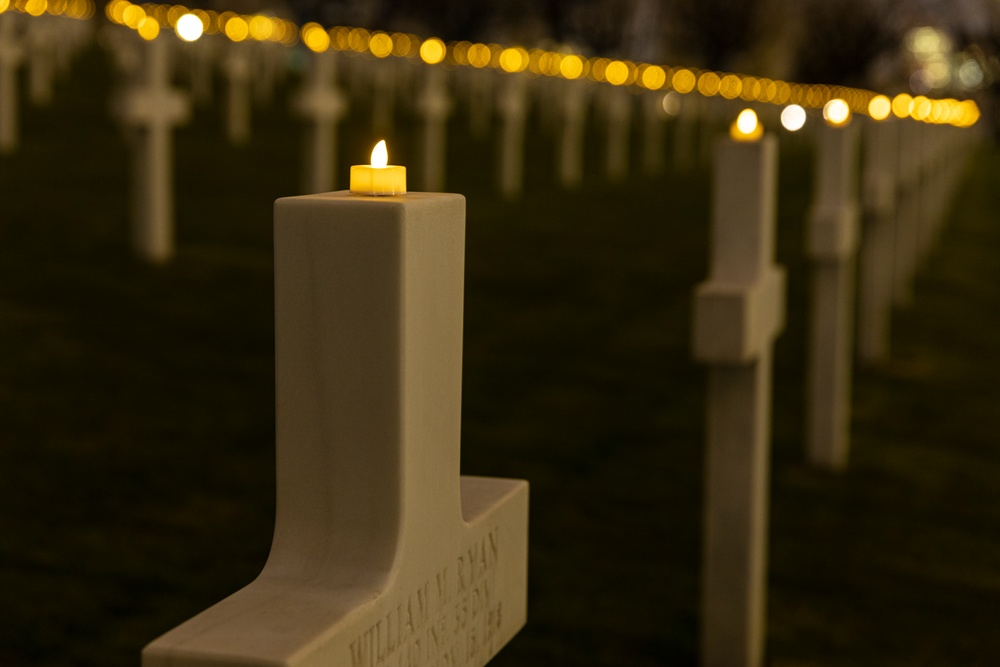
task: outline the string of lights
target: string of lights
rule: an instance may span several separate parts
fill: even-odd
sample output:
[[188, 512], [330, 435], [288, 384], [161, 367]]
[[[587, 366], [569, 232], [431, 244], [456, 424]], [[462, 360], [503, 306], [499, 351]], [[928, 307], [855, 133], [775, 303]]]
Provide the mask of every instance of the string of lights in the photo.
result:
[[95, 3], [91, 0], [0, 0], [0, 14], [9, 10], [27, 14], [36, 17], [46, 15], [59, 16], [83, 20], [91, 18], [95, 12]]
[[[892, 97], [860, 88], [789, 82], [762, 77], [679, 66], [672, 67], [548, 50], [461, 41], [447, 43], [436, 37], [422, 38], [410, 33], [373, 31], [358, 27], [337, 26], [327, 29], [315, 22], [298, 26], [292, 21], [264, 14], [248, 15], [161, 4], [135, 4], [125, 0], [110, 0], [104, 11], [109, 20], [137, 31], [143, 39], [154, 40], [163, 28], [175, 29], [184, 16], [198, 17], [202, 30], [196, 34], [222, 35], [234, 42], [250, 41], [273, 42], [291, 46], [300, 41], [313, 52], [337, 51], [366, 54], [379, 58], [395, 57], [418, 59], [430, 65], [499, 69], [504, 72], [571, 80], [586, 79], [594, 82], [654, 91], [668, 91], [783, 106], [793, 105], [821, 110], [834, 100], [843, 100], [852, 113], [866, 115], [878, 122], [893, 117], [935, 124], [972, 127], [981, 115], [974, 100], [936, 99], [902, 93]], [[35, 15], [49, 11], [48, 7], [67, 7], [84, 3], [92, 9], [92, 0], [15, 0], [13, 5]], [[1, 8], [12, 0], [0, 0]]]

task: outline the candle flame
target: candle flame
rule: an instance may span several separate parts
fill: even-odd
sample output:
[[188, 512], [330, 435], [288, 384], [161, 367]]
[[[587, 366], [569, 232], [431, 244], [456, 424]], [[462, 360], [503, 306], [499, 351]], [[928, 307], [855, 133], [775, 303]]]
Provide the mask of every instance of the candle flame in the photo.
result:
[[387, 148], [385, 140], [380, 140], [373, 149], [371, 156], [371, 167], [382, 168], [387, 167], [388, 161], [388, 157]]
[[754, 142], [760, 139], [763, 134], [763, 127], [758, 121], [755, 111], [748, 108], [742, 111], [730, 127], [730, 136], [733, 140], [743, 142]]
[[746, 135], [750, 135], [753, 134], [757, 127], [758, 122], [757, 117], [754, 111], [749, 109], [744, 109], [739, 115], [736, 122], [740, 132]]

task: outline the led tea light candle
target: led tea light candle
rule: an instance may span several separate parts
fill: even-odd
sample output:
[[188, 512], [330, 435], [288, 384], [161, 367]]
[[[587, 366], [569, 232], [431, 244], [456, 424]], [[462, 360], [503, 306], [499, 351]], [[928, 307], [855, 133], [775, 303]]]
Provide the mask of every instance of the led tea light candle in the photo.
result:
[[756, 113], [751, 109], [744, 109], [730, 127], [730, 136], [734, 141], [749, 142], [756, 142], [763, 136], [763, 127], [758, 121]]
[[388, 165], [388, 157], [385, 140], [380, 140], [371, 153], [371, 165], [355, 165], [351, 167], [350, 182], [350, 193], [357, 194], [375, 196], [406, 194], [406, 169], [402, 166]]

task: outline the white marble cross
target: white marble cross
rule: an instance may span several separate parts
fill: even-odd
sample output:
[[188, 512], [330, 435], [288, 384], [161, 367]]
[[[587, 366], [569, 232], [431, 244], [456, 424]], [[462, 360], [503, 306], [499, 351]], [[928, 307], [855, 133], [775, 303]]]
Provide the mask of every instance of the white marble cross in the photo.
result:
[[321, 53], [310, 53], [310, 66], [307, 85], [299, 96], [296, 105], [298, 112], [309, 120], [306, 144], [305, 192], [312, 193], [327, 192], [334, 189], [336, 181], [337, 125], [346, 112], [347, 104], [345, 97], [336, 85], [336, 55], [329, 51]]
[[389, 133], [393, 128], [394, 110], [396, 99], [396, 58], [383, 58], [371, 63], [372, 89], [372, 129], [377, 136], [383, 136]]
[[600, 98], [603, 102], [603, 109], [605, 116], [607, 132], [606, 136], [605, 173], [610, 182], [622, 182], [626, 177], [628, 172], [631, 130], [632, 96], [624, 86], [607, 86], [602, 91]]
[[7, 154], [15, 152], [19, 143], [19, 99], [18, 70], [24, 57], [24, 48], [16, 26], [19, 17], [12, 12], [0, 13], [0, 154]]
[[141, 259], [154, 263], [169, 261], [174, 251], [174, 217], [172, 128], [186, 121], [190, 114], [190, 104], [188, 98], [170, 85], [170, 64], [171, 50], [175, 37], [167, 32], [150, 41], [143, 43], [146, 69], [145, 82], [126, 91], [121, 101], [121, 117], [124, 122], [139, 129], [138, 140], [134, 148], [132, 225], [131, 232], [133, 249]]
[[277, 200], [275, 207], [276, 400], [277, 410], [277, 516], [271, 553], [261, 574], [251, 584], [146, 646], [142, 667], [231, 667], [273, 665], [292, 667], [481, 667], [525, 624], [528, 488], [524, 481], [459, 476], [462, 359], [465, 199], [457, 194], [415, 193], [391, 197], [367, 197], [336, 192]]
[[28, 53], [28, 87], [31, 104], [38, 107], [46, 107], [51, 103], [53, 92], [53, 86], [55, 59], [54, 42], [58, 34], [58, 28], [53, 22], [59, 20], [54, 17], [46, 15], [33, 18], [28, 24], [26, 33]]
[[227, 83], [225, 115], [227, 137], [231, 144], [238, 146], [244, 145], [249, 141], [251, 130], [250, 84], [252, 57], [251, 46], [244, 42], [228, 43], [223, 58], [222, 67]]
[[558, 140], [558, 170], [560, 184], [566, 188], [578, 188], [583, 180], [585, 124], [588, 99], [592, 84], [583, 79], [576, 80], [558, 81], [551, 82], [560, 87], [562, 93], [560, 97], [561, 127]]
[[425, 73], [424, 85], [418, 100], [418, 110], [423, 119], [422, 162], [422, 189], [432, 192], [443, 190], [445, 177], [446, 138], [447, 120], [451, 110], [451, 102], [447, 89], [447, 73], [442, 65], [429, 65], [424, 67]]
[[500, 192], [506, 198], [511, 200], [519, 198], [523, 190], [524, 170], [524, 151], [525, 129], [528, 110], [527, 77], [519, 73], [503, 75], [497, 101], [498, 113], [501, 120], [501, 131], [499, 137], [499, 160], [498, 171]]
[[663, 106], [663, 94], [658, 92], [645, 94], [642, 98], [643, 120], [643, 166], [645, 174], [649, 176], [655, 176], [663, 173], [665, 162], [664, 129], [668, 115]]
[[469, 123], [470, 133], [473, 137], [480, 138], [485, 137], [491, 125], [495, 77], [489, 72], [474, 68], [467, 68], [461, 80], [465, 83], [468, 103]]
[[700, 133], [698, 127], [699, 121], [704, 122], [701, 118], [705, 104], [704, 100], [695, 92], [678, 97], [679, 110], [673, 133], [673, 165], [675, 170], [683, 172], [690, 171], [696, 165], [699, 152], [698, 142]]
[[896, 199], [899, 121], [868, 121], [864, 127], [863, 199], [864, 217], [863, 237], [860, 245], [859, 270], [859, 294], [857, 356], [864, 364], [875, 364], [884, 362], [888, 359], [891, 325], [892, 288], [894, 240], [894, 223]]
[[695, 289], [693, 357], [709, 365], [708, 382], [701, 611], [701, 664], [707, 667], [757, 667], [762, 662], [765, 635], [768, 509], [771, 429], [772, 343], [785, 324], [785, 271], [774, 263], [777, 141], [769, 134], [757, 142], [720, 141], [716, 149], [709, 279]]
[[814, 198], [807, 226], [807, 255], [811, 261], [812, 287], [810, 302], [811, 326], [808, 350], [806, 412], [806, 447], [810, 464], [832, 470], [841, 470], [847, 465], [850, 436], [850, 412], [854, 331], [855, 273], [859, 231], [859, 207], [857, 198], [858, 123], [843, 127], [821, 126], [817, 138]]
[[215, 60], [220, 50], [225, 44], [220, 42], [226, 38], [215, 35], [202, 35], [199, 39], [184, 45], [184, 50], [188, 56], [188, 72], [190, 83], [191, 96], [194, 103], [200, 106], [210, 104], [213, 98]]

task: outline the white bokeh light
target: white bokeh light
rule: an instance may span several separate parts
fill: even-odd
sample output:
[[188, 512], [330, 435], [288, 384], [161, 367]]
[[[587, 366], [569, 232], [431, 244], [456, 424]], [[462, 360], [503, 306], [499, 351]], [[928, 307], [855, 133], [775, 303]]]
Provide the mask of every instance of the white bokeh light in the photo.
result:
[[797, 104], [793, 104], [785, 107], [782, 111], [780, 118], [782, 126], [787, 130], [794, 132], [800, 130], [805, 124], [807, 116], [803, 107]]
[[195, 41], [202, 35], [204, 28], [203, 24], [200, 18], [194, 14], [187, 13], [178, 18], [175, 28], [177, 35], [182, 39], [189, 42]]

